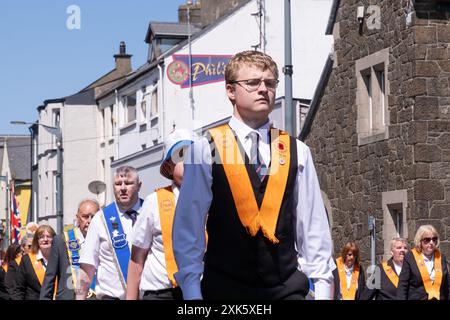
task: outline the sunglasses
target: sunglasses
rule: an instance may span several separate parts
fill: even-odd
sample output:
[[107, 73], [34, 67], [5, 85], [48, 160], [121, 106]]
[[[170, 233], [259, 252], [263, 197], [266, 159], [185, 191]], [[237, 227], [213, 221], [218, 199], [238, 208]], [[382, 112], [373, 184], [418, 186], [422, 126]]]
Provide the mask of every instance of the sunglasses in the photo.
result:
[[421, 241], [425, 243], [426, 244], [430, 243], [431, 239], [434, 243], [437, 243], [438, 239], [438, 237], [426, 237], [421, 240]]

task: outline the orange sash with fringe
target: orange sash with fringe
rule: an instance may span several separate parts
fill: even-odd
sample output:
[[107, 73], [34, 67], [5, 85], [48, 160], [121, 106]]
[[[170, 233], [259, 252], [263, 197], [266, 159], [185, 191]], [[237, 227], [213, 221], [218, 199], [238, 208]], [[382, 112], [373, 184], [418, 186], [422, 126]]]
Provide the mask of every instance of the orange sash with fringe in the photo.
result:
[[399, 278], [395, 271], [391, 266], [389, 266], [387, 262], [383, 262], [382, 265], [383, 269], [385, 273], [389, 279], [397, 289], [398, 286]]
[[440, 288], [443, 276], [442, 273], [442, 263], [440, 251], [437, 248], [434, 253], [434, 260], [435, 280], [432, 284], [432, 282], [424, 261], [422, 254], [417, 251], [415, 247], [411, 250], [414, 257], [420, 273], [422, 280], [424, 284], [424, 287], [428, 295], [428, 300], [434, 300], [432, 299], [440, 300]]
[[342, 257], [340, 257], [336, 259], [340, 282], [340, 287], [342, 298], [342, 300], [355, 300], [356, 296], [356, 292], [358, 285], [359, 269], [359, 265], [355, 264], [353, 270], [351, 278], [350, 287], [351, 288], [347, 289], [347, 285], [346, 274], [344, 264]]
[[170, 186], [156, 190], [159, 210], [160, 219], [163, 242], [165, 259], [168, 276], [171, 282], [173, 287], [176, 287], [177, 285], [174, 275], [178, 270], [174, 256], [173, 252], [172, 241], [172, 229], [175, 210], [176, 205], [175, 201], [175, 197], [172, 190], [171, 186]]
[[269, 173], [268, 182], [260, 210], [255, 198], [254, 191], [235, 137], [228, 124], [226, 124], [209, 130], [218, 151], [232, 194], [239, 218], [242, 224], [253, 237], [261, 229], [265, 237], [273, 243], [279, 242], [275, 235], [276, 227], [283, 197], [286, 187], [290, 164], [290, 140], [289, 136], [286, 132], [272, 129], [271, 135], [272, 139], [271, 144], [271, 151], [272, 159]]

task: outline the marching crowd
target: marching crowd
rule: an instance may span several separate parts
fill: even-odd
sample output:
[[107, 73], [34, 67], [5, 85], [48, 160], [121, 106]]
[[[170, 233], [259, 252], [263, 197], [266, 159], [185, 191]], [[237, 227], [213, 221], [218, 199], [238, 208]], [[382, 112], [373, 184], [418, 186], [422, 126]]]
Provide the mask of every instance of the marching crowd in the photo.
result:
[[79, 204], [75, 225], [65, 226], [63, 234], [57, 235], [49, 225], [39, 225], [31, 239], [24, 237], [19, 244], [8, 246], [0, 273], [0, 300], [83, 300], [87, 299], [108, 300], [201, 300], [234, 299], [301, 300], [314, 295], [315, 299], [357, 300], [386, 299], [449, 299], [449, 285], [447, 261], [439, 249], [439, 235], [432, 225], [419, 226], [410, 251], [406, 239], [396, 238], [391, 241], [391, 259], [379, 265], [379, 282], [375, 285], [369, 285], [361, 264], [358, 245], [353, 242], [347, 243], [335, 261], [332, 256], [332, 243], [329, 226], [311, 153], [304, 143], [273, 127], [269, 121], [269, 115], [273, 108], [278, 80], [278, 67], [269, 55], [255, 51], [246, 51], [236, 54], [230, 61], [225, 70], [226, 93], [233, 107], [233, 115], [228, 123], [207, 130], [202, 137], [195, 137], [191, 131], [176, 129], [166, 137], [160, 174], [172, 181], [170, 185], [156, 190], [144, 199], [139, 198], [141, 183], [137, 170], [129, 166], [122, 166], [115, 171], [113, 186], [115, 201], [101, 209], [96, 200], [84, 199]]

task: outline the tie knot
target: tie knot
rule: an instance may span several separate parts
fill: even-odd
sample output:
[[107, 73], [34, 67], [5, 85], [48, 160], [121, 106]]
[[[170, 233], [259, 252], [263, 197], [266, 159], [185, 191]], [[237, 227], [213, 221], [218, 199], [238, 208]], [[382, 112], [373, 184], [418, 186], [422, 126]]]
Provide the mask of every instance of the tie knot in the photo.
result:
[[124, 213], [127, 214], [129, 216], [133, 223], [133, 225], [136, 220], [137, 216], [137, 212], [135, 210], [131, 209], [129, 210], [128, 210]]
[[248, 135], [248, 136], [251, 140], [253, 144], [254, 143], [258, 142], [259, 138], [259, 134], [257, 132], [253, 131], [251, 131]]

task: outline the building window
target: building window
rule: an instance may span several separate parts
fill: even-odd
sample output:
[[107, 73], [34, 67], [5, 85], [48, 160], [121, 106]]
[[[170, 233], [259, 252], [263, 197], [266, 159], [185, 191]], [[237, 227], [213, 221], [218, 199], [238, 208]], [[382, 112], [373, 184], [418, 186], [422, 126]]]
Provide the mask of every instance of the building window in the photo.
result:
[[144, 98], [141, 102], [141, 106], [140, 104], [141, 110], [140, 109], [141, 113], [141, 121], [145, 121], [146, 116], [146, 112], [147, 108], [146, 105], [146, 101], [145, 96]]
[[382, 192], [383, 223], [384, 254], [384, 258], [389, 258], [390, 254], [390, 242], [392, 238], [399, 237], [408, 238], [408, 231], [406, 218], [407, 202], [407, 190], [395, 190], [397, 191]]
[[132, 122], [136, 120], [136, 95], [135, 93], [131, 95], [129, 95], [124, 97], [124, 102], [126, 113], [126, 123], [128, 123]]
[[[57, 127], [61, 126], [60, 125], [60, 109], [53, 109], [52, 114], [52, 126]], [[54, 134], [50, 134], [52, 143], [55, 147], [52, 148], [56, 149], [56, 135]]]
[[356, 61], [356, 75], [357, 83], [356, 102], [358, 109], [357, 127], [358, 139], [358, 144], [361, 145], [383, 140], [388, 138], [388, 131], [389, 117], [387, 100], [389, 89], [389, 84], [386, 77], [386, 71], [388, 66], [389, 50], [388, 48]]
[[158, 113], [158, 91], [156, 86], [155, 88], [151, 94], [151, 101], [150, 118], [151, 118], [155, 117]]
[[114, 137], [116, 129], [116, 122], [114, 114], [114, 105], [110, 105], [109, 107], [110, 113], [110, 136], [113, 137]]
[[60, 110], [58, 109], [54, 109], [53, 112], [53, 126], [58, 127], [59, 127], [60, 123]]
[[140, 123], [144, 123], [146, 122], [147, 114], [147, 91], [145, 86], [142, 86], [141, 89], [140, 93], [141, 99], [140, 99], [138, 115], [138, 119]]
[[104, 139], [107, 135], [106, 127], [107, 127], [105, 115], [105, 109], [102, 109], [101, 112], [101, 120], [100, 122], [102, 126], [101, 131], [103, 136], [102, 139]]
[[33, 149], [32, 153], [33, 157], [33, 165], [37, 165], [38, 163], [38, 144], [37, 139], [38, 139], [36, 134], [34, 132], [32, 136]]

